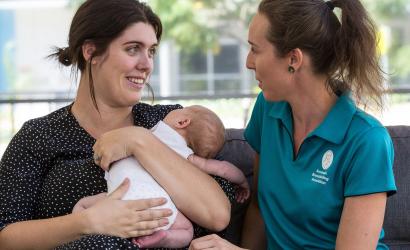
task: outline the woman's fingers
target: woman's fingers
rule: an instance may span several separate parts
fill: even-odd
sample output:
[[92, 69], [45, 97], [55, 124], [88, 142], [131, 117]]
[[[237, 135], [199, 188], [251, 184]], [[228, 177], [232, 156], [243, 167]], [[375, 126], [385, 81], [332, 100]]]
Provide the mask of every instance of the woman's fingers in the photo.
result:
[[208, 249], [212, 249], [214, 246], [214, 238], [212, 235], [208, 235], [194, 240], [192, 241], [189, 247], [189, 250], [193, 250]]
[[137, 237], [150, 235], [154, 233], [156, 231], [152, 229], [150, 230], [140, 230], [132, 231], [130, 232], [128, 237], [126, 238], [135, 238]]
[[119, 200], [125, 195], [129, 188], [130, 184], [130, 180], [127, 178], [125, 178], [123, 182], [109, 195], [108, 194], [108, 198], [113, 199]]
[[169, 222], [167, 218], [162, 218], [157, 220], [143, 221], [139, 221], [135, 223], [135, 229], [140, 231], [158, 229], [156, 228], [162, 227], [168, 224]]
[[169, 209], [147, 209], [149, 210], [144, 210], [136, 211], [137, 220], [140, 221], [144, 221], [159, 220], [159, 219], [168, 217], [172, 215], [172, 211]]
[[162, 198], [153, 198], [147, 199], [131, 200], [127, 201], [127, 206], [135, 210], [143, 210], [160, 206], [166, 203], [168, 199], [160, 197]]
[[103, 170], [108, 171], [109, 169], [109, 167], [111, 163], [112, 162], [114, 162], [110, 160], [112, 159], [110, 159], [106, 157], [102, 157], [99, 165]]
[[112, 193], [105, 198], [104, 197], [94, 205], [84, 211], [89, 223], [89, 231], [93, 234], [104, 234], [122, 237], [136, 237], [150, 234], [160, 228], [170, 223], [166, 217], [171, 216], [172, 212], [170, 209], [156, 208], [157, 206], [162, 205], [166, 202], [166, 198], [161, 198], [138, 200], [121, 200], [121, 198], [127, 191], [129, 187], [129, 180], [125, 179], [121, 185]]
[[116, 160], [120, 159], [121, 158], [115, 159], [113, 157], [113, 153], [107, 150], [101, 150], [97, 143], [96, 143], [93, 148], [94, 152], [93, 159], [94, 159], [94, 163], [102, 168], [103, 170], [108, 171], [109, 169], [110, 164]]
[[228, 241], [221, 238], [217, 235], [215, 234], [211, 234], [213, 235], [209, 235], [193, 240], [189, 246], [189, 250], [212, 249], [218, 249], [223, 250], [221, 249], [230, 250], [238, 250], [242, 249], [238, 247], [229, 242]]
[[138, 216], [138, 218], [132, 219], [127, 220], [127, 225], [124, 225], [125, 229], [124, 230], [124, 234], [119, 236], [124, 237], [136, 237], [149, 235], [153, 233], [159, 229], [161, 227], [165, 226], [169, 224], [169, 222], [167, 218], [160, 218], [155, 220], [151, 220], [141, 221]]
[[131, 151], [129, 147], [135, 139], [137, 135], [136, 131], [139, 129], [135, 126], [131, 126], [113, 130], [108, 132], [107, 132], [100, 136], [96, 142], [93, 147], [94, 153], [94, 162], [98, 165], [105, 170], [109, 170], [109, 165], [113, 162], [127, 157], [131, 155]]

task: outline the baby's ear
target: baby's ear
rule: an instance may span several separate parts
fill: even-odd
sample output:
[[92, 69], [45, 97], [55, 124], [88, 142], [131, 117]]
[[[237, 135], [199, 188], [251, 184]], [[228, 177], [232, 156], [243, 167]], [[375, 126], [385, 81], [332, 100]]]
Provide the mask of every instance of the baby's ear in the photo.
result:
[[176, 125], [177, 128], [181, 129], [185, 128], [189, 126], [191, 121], [189, 118], [185, 117], [184, 118], [178, 119]]

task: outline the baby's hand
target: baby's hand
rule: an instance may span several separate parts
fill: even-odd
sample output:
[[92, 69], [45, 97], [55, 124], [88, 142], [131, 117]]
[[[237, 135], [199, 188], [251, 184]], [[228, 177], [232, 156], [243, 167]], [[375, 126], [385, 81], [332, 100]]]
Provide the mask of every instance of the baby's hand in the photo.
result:
[[73, 208], [72, 213], [75, 213], [80, 212], [90, 207], [99, 201], [107, 197], [107, 193], [101, 193], [96, 195], [85, 197], [79, 200]]
[[250, 195], [250, 190], [249, 185], [246, 179], [244, 179], [238, 186], [236, 192], [236, 201], [240, 203], [242, 203], [246, 201], [249, 197]]

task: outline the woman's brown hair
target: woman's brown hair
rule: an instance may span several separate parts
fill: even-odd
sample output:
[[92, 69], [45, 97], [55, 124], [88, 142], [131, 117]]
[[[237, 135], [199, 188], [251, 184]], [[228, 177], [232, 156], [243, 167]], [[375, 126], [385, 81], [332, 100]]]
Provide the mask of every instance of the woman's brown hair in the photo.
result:
[[[328, 75], [327, 85], [330, 90], [337, 94], [350, 91], [357, 102], [365, 106], [371, 101], [375, 102], [380, 110], [383, 106], [382, 96], [385, 90], [383, 72], [379, 65], [379, 59], [377, 55], [377, 43], [376, 28], [365, 9], [359, 0], [333, 0], [326, 3], [322, 0], [264, 0], [260, 3], [258, 11], [269, 19], [270, 27], [266, 38], [274, 45], [280, 56], [284, 56], [296, 47], [309, 54], [312, 61], [314, 73]], [[340, 8], [341, 12], [340, 22], [334, 11], [333, 7]]]

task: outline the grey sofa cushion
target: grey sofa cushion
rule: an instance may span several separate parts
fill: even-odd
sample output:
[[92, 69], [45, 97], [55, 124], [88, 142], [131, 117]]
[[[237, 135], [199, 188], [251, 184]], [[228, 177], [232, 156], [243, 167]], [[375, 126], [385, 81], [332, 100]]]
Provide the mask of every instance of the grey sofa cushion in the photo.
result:
[[225, 135], [225, 143], [221, 151], [217, 154], [216, 159], [229, 161], [230, 162], [242, 170], [245, 175], [250, 183], [252, 182], [253, 170], [253, 165], [254, 151], [246, 141], [243, 135], [244, 129], [227, 129]]
[[[395, 179], [397, 188], [397, 193], [394, 195], [388, 198], [384, 223], [385, 237], [385, 242], [388, 243], [404, 244], [404, 242], [410, 243], [410, 126], [389, 126], [388, 129], [391, 137], [393, 141], [395, 153], [394, 168]], [[410, 249], [410, 245], [407, 245], [408, 249]]]
[[409, 250], [410, 248], [410, 243], [407, 241], [390, 241], [387, 243], [390, 250]]
[[[250, 185], [252, 188], [253, 168], [253, 164], [254, 152], [253, 150], [246, 141], [243, 136], [243, 129], [227, 129], [225, 136], [225, 142], [224, 146], [221, 150], [216, 157], [216, 159], [229, 161], [230, 162], [239, 168], [240, 168], [247, 178]], [[242, 204], [235, 202], [233, 202], [231, 210], [231, 220], [226, 230], [226, 237], [231, 243], [239, 244], [241, 236], [241, 230], [243, 225], [243, 221], [246, 211], [247, 206], [250, 200]]]

